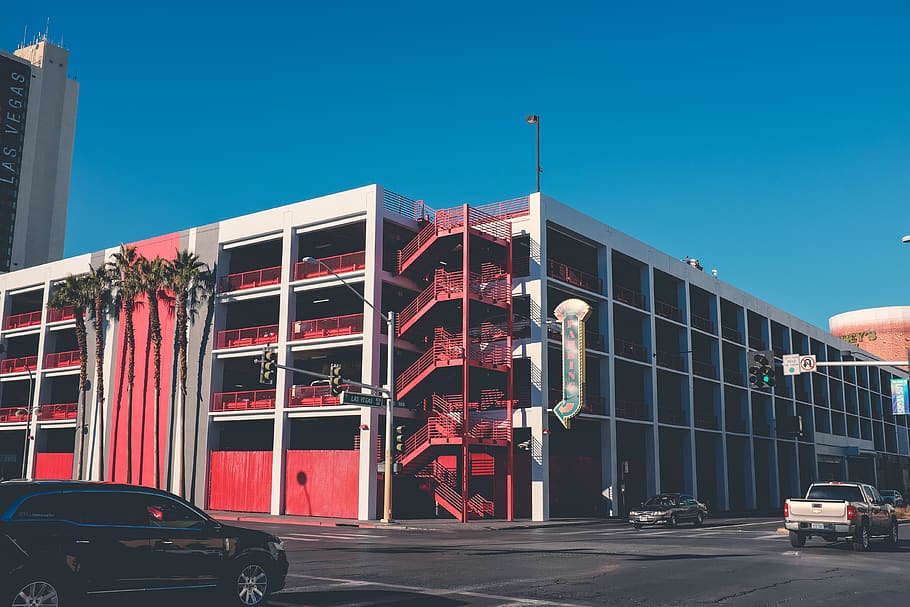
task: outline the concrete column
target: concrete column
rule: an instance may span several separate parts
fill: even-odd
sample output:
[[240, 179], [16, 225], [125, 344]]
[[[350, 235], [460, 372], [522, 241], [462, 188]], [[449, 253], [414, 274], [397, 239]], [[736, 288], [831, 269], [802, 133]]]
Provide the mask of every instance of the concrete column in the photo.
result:
[[532, 521], [544, 521], [549, 520], [549, 448], [548, 444], [549, 432], [547, 424], [549, 417], [544, 407], [534, 407], [528, 410], [528, 420], [531, 430], [531, 479]]
[[[289, 424], [286, 414], [288, 392], [294, 381], [294, 374], [279, 367], [275, 379], [276, 394], [273, 435], [272, 474], [270, 509], [271, 514], [282, 514], [284, 510], [286, 486], [286, 452], [289, 439]], [[297, 236], [293, 229], [291, 213], [287, 212], [283, 216], [282, 257], [279, 302], [279, 322], [277, 352], [278, 365], [294, 366], [287, 347], [289, 331], [296, 310], [294, 293], [290, 291], [289, 284], [297, 253]]]

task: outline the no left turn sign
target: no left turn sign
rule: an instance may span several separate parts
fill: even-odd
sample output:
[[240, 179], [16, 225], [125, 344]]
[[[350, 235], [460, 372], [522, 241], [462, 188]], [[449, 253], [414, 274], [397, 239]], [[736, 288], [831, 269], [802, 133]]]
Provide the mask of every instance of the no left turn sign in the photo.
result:
[[802, 372], [812, 372], [816, 370], [816, 355], [806, 355], [800, 357], [799, 361], [799, 365]]

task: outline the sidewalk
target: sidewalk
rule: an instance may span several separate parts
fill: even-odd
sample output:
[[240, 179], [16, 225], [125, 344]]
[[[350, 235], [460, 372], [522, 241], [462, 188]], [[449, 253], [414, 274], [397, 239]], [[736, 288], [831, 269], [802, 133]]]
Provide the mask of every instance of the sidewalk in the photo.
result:
[[347, 519], [285, 515], [276, 515], [219, 511], [208, 511], [209, 516], [229, 524], [236, 522], [252, 522], [283, 525], [326, 526], [373, 529], [442, 531], [522, 529], [579, 526], [599, 524], [627, 525], [626, 520], [617, 518], [563, 518], [537, 522], [526, 519], [507, 521], [499, 519], [485, 520], [473, 520], [467, 523], [462, 523], [454, 519], [417, 519], [395, 520], [389, 523], [374, 520], [362, 521], [354, 519]]

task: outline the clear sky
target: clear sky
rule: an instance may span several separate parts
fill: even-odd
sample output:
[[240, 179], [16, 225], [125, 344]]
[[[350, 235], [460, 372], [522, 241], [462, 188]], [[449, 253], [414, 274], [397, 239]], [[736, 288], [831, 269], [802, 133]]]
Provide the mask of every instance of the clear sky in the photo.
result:
[[439, 208], [466, 202], [479, 204], [524, 195], [534, 190], [534, 128], [524, 122], [528, 113], [541, 115], [543, 191], [673, 256], [698, 258], [724, 280], [824, 329], [832, 314], [864, 307], [910, 304], [910, 246], [899, 242], [910, 230], [910, 2], [900, 1], [700, 2], [366, 2], [95, 2], [7, 0], [0, 11], [0, 47], [9, 51], [50, 23], [49, 38], [71, 49], [71, 72], [81, 84], [65, 254], [73, 255], [375, 182]]

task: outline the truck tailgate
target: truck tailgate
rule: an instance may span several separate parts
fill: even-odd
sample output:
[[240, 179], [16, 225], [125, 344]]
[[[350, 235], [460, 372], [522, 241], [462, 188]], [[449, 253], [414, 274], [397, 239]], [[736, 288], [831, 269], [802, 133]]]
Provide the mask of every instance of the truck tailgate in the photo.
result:
[[823, 500], [789, 499], [789, 520], [798, 521], [831, 522], [846, 522], [847, 518], [847, 502], [843, 501]]

